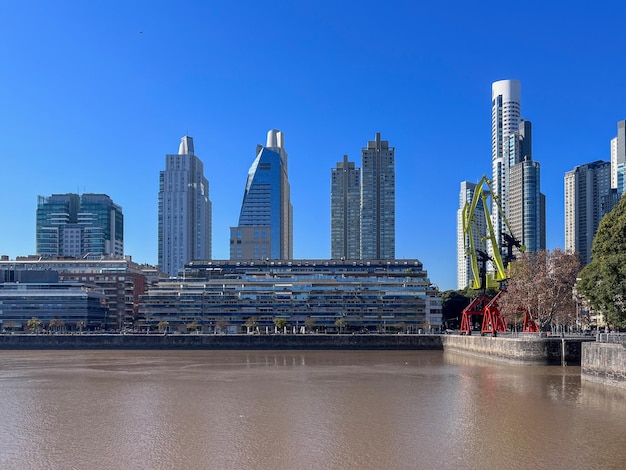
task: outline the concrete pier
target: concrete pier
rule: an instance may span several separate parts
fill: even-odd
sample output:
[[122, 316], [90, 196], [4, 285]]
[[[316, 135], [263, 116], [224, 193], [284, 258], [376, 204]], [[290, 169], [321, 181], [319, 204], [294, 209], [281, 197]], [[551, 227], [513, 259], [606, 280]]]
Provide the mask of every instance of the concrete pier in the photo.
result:
[[584, 344], [582, 350], [581, 373], [581, 378], [587, 381], [610, 385], [626, 389], [626, 345], [623, 343], [595, 343], [590, 343]]
[[443, 342], [444, 349], [493, 359], [524, 364], [549, 365], [564, 365], [577, 366], [581, 364], [582, 343], [589, 341], [594, 341], [594, 338], [571, 337], [565, 338], [553, 337], [547, 338], [534, 335], [523, 335], [517, 336], [479, 336], [443, 335]]

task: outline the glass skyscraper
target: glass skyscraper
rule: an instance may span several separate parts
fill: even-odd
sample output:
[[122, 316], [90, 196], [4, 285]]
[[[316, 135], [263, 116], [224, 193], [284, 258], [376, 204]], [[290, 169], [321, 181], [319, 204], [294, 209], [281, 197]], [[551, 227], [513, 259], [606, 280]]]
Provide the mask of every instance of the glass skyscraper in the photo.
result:
[[178, 154], [166, 154], [166, 168], [160, 174], [158, 201], [158, 259], [159, 269], [171, 276], [177, 276], [187, 262], [194, 260], [211, 260], [211, 202], [209, 198], [209, 181], [205, 178], [203, 162], [194, 153], [193, 137], [186, 136], [181, 139]]
[[290, 187], [288, 179], [288, 157], [284, 147], [283, 133], [278, 130], [270, 130], [267, 135], [266, 146], [258, 145], [256, 151], [256, 157], [249, 170], [240, 213], [238, 226], [230, 228], [230, 259], [291, 259], [293, 255], [293, 211], [290, 199]]
[[342, 162], [337, 162], [336, 168], [331, 169], [331, 259], [360, 259], [360, 235], [361, 225], [360, 220], [361, 176], [361, 170], [355, 167], [355, 162], [348, 162], [348, 156], [344, 155]]
[[361, 217], [361, 259], [395, 259], [395, 147], [389, 147], [389, 142], [381, 140], [381, 134], [376, 132], [376, 140], [368, 142], [367, 147], [362, 149]]
[[82, 195], [68, 193], [66, 194], [54, 194], [48, 197], [38, 196], [38, 202], [36, 219], [36, 250], [38, 255], [45, 257], [65, 256], [78, 257], [87, 257], [91, 255], [105, 255], [124, 256], [123, 217], [122, 208], [111, 200], [108, 195], [86, 193]]

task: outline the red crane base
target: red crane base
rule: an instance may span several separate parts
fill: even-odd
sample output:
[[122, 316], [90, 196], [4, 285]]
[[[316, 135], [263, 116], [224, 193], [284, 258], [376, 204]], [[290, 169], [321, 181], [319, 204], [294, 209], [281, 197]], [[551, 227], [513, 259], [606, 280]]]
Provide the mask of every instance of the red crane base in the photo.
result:
[[533, 320], [530, 314], [526, 312], [524, 314], [524, 319], [523, 330], [521, 331], [526, 332], [535, 333], [539, 332], [539, 326], [537, 322]]
[[471, 335], [472, 328], [471, 319], [472, 315], [481, 315], [482, 319], [481, 334], [490, 333], [495, 336], [499, 332], [506, 332], [507, 328], [505, 319], [498, 308], [497, 299], [502, 291], [500, 291], [494, 298], [486, 295], [479, 295], [473, 299], [471, 303], [463, 310], [461, 324], [460, 333]]

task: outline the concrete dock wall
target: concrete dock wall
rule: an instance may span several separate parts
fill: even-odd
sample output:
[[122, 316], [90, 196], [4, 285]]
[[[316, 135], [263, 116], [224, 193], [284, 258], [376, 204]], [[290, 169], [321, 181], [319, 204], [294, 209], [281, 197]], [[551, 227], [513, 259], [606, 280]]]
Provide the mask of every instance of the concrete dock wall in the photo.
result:
[[551, 365], [581, 365], [581, 345], [584, 340], [579, 338], [541, 338], [536, 336], [508, 337], [476, 336], [444, 335], [443, 340], [444, 350], [453, 351], [501, 360], [526, 364]]
[[140, 350], [161, 349], [216, 350], [253, 350], [257, 349], [268, 350], [443, 350], [441, 335], [315, 335], [204, 335], [186, 334], [158, 335], [78, 334], [76, 335], [0, 335], [0, 349], [20, 349], [24, 350], [49, 349], [131, 349]]
[[491, 358], [530, 364], [557, 364], [561, 366], [564, 352], [566, 364], [573, 365], [580, 365], [581, 349], [581, 340], [530, 337], [524, 338], [479, 336], [439, 335], [316, 335], [199, 335], [193, 334], [147, 335], [93, 334], [57, 335], [26, 335], [0, 335], [0, 349], [137, 349], [165, 349], [264, 350], [441, 350], [449, 350]]
[[626, 346], [621, 343], [594, 343], [585, 343], [582, 349], [581, 372], [581, 376], [583, 380], [599, 383], [607, 385], [611, 385], [626, 389]]

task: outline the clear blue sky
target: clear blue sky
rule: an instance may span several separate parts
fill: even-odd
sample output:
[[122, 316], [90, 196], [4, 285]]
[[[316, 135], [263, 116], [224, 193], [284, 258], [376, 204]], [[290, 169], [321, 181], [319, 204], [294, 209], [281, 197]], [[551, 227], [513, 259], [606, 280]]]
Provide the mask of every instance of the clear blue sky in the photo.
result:
[[490, 121], [491, 82], [502, 79], [522, 80], [522, 116], [533, 122], [533, 158], [541, 163], [542, 190], [547, 197], [548, 248], [564, 246], [563, 176], [576, 165], [610, 157], [610, 141], [617, 133], [617, 120], [626, 119], [626, 67], [624, 43], [626, 8], [621, 2], [524, 1], [520, 2], [313, 1], [160, 1], [25, 1], [0, 3], [0, 253], [12, 257], [35, 253], [35, 215], [37, 196], [69, 192], [104, 192], [123, 207], [125, 219], [125, 251], [137, 261], [157, 264], [157, 181], [167, 153], [176, 153], [181, 136], [192, 135], [197, 155], [204, 161], [213, 205], [213, 258], [228, 258], [228, 228], [237, 224], [246, 176], [258, 143], [264, 143], [267, 130], [277, 128], [284, 131], [294, 211], [294, 257], [327, 259], [330, 255], [329, 205], [330, 170], [345, 152], [360, 166], [360, 150], [378, 132], [396, 148], [397, 193], [396, 256], [421, 259], [433, 283], [444, 289], [456, 288], [456, 214], [460, 181], [474, 181], [491, 172]]

